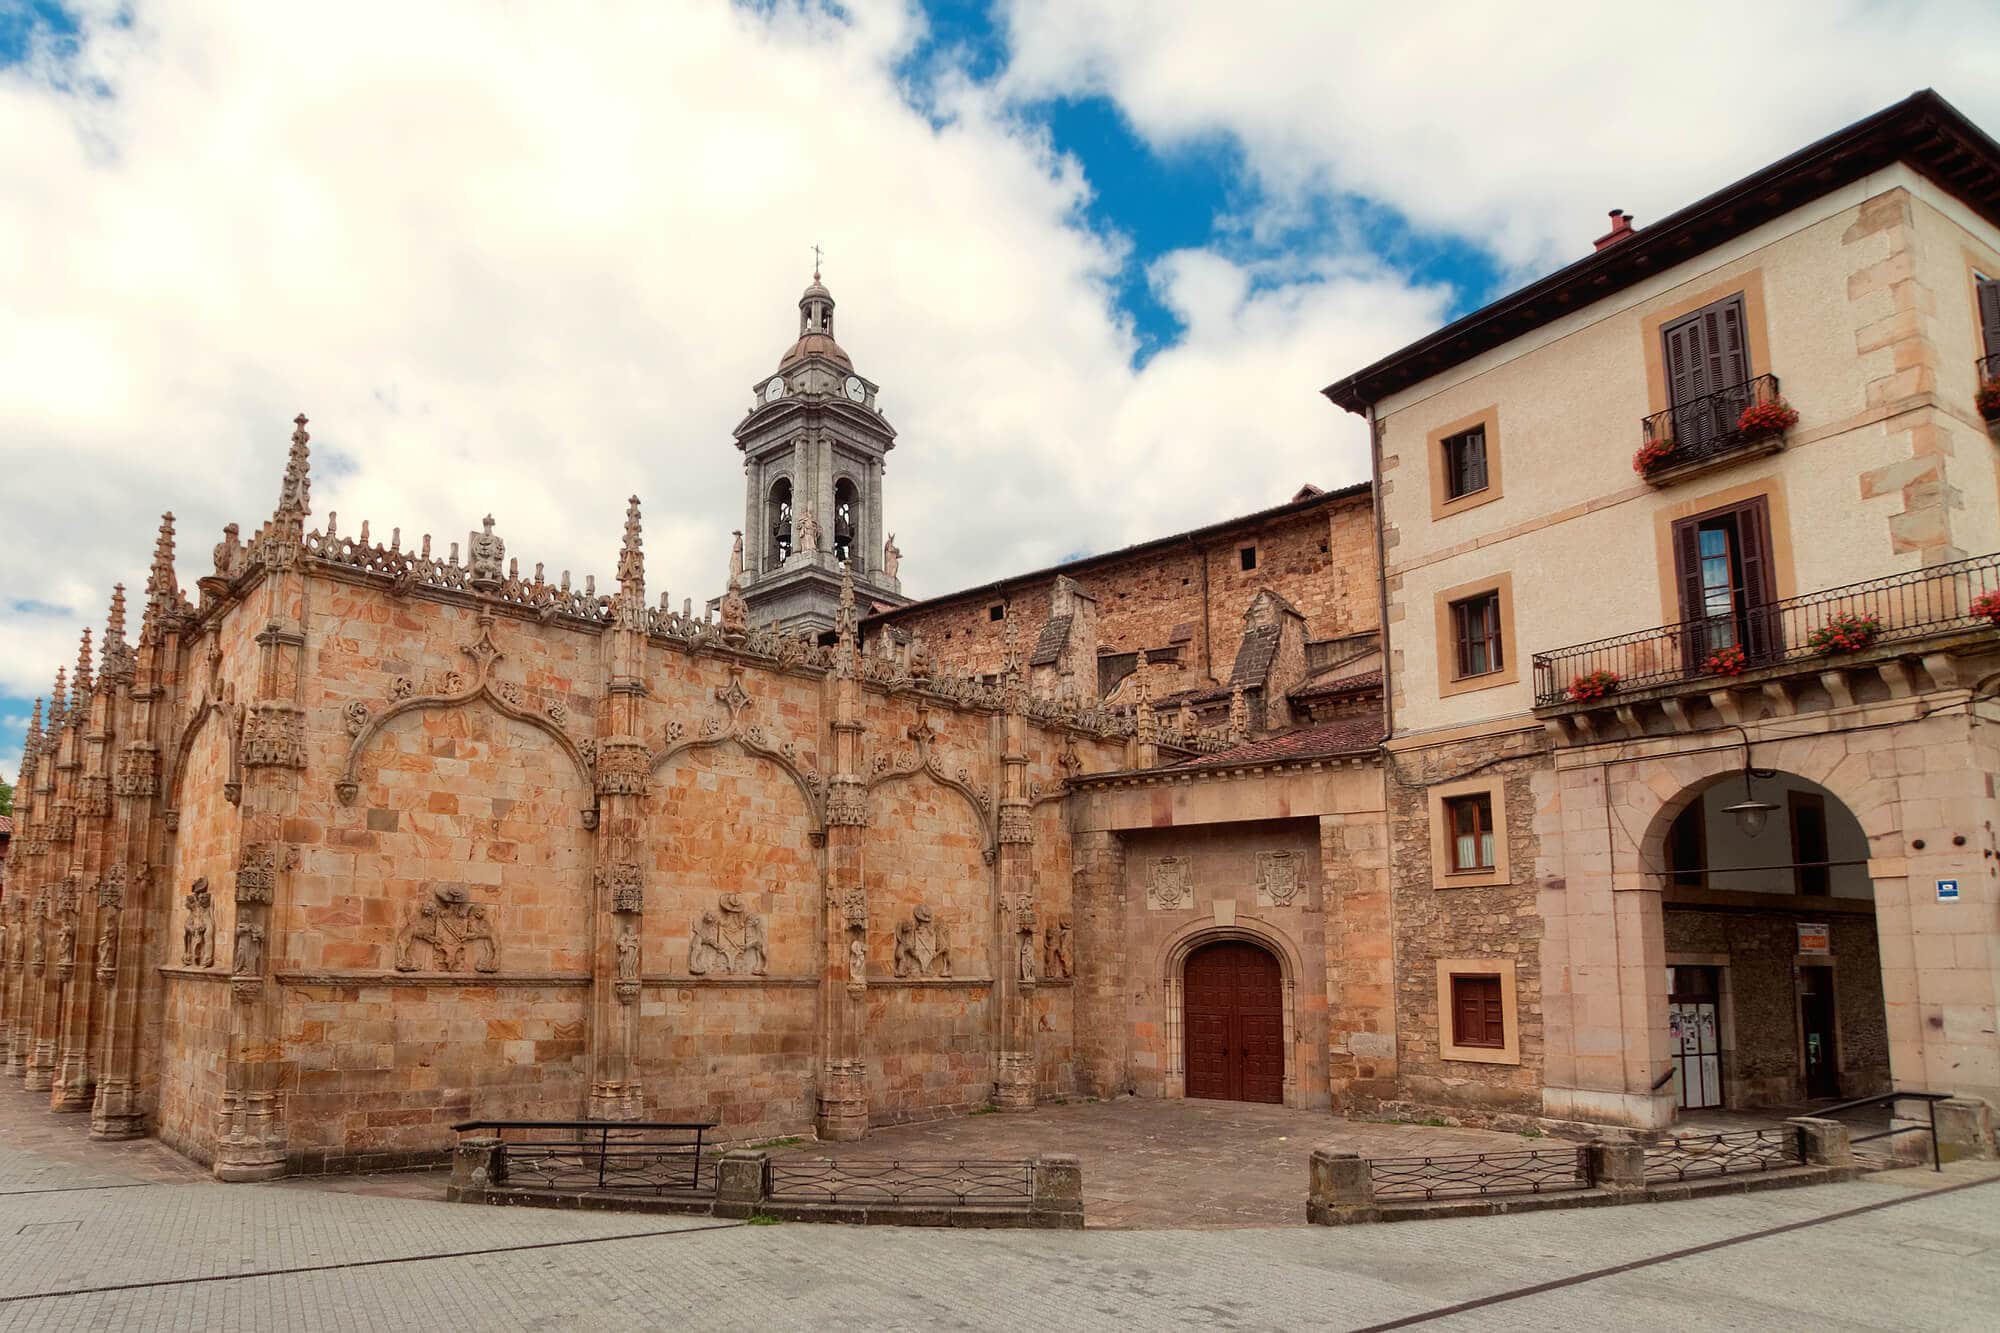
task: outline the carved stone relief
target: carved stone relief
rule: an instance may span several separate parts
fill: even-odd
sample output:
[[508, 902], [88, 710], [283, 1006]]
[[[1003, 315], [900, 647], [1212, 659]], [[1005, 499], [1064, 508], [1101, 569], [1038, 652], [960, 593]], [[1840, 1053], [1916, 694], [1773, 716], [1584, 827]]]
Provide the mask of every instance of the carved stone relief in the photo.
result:
[[1308, 895], [1305, 889], [1303, 857], [1294, 850], [1258, 851], [1257, 903], [1266, 907], [1305, 907], [1308, 903]]
[[250, 843], [243, 848], [241, 863], [235, 873], [235, 899], [240, 904], [269, 904], [273, 901], [280, 857], [276, 845], [267, 843]]
[[427, 947], [431, 971], [456, 972], [463, 970], [469, 958], [472, 969], [487, 974], [498, 970], [497, 942], [485, 906], [469, 901], [466, 889], [460, 885], [434, 885], [430, 896], [412, 908], [396, 939], [395, 966], [398, 971], [419, 971], [415, 950], [419, 943]]
[[1152, 860], [1150, 880], [1147, 891], [1147, 907], [1153, 910], [1185, 910], [1193, 905], [1190, 861], [1184, 857], [1163, 857]]
[[927, 905], [919, 904], [914, 909], [911, 917], [897, 926], [894, 956], [894, 972], [897, 977], [915, 978], [952, 976], [947, 930]]
[[727, 974], [764, 975], [768, 966], [764, 920], [760, 915], [747, 912], [740, 894], [731, 893], [723, 896], [718, 908], [705, 911], [693, 925], [690, 941], [688, 968], [691, 975]]
[[601, 888], [609, 897], [612, 911], [618, 913], [638, 913], [643, 911], [643, 872], [639, 864], [628, 862], [616, 862], [600, 866], [596, 872]]
[[1068, 978], [1074, 975], [1071, 954], [1071, 921], [1067, 918], [1058, 918], [1047, 927], [1044, 936], [1044, 973], [1051, 978]]
[[241, 977], [261, 975], [263, 963], [264, 930], [259, 926], [246, 920], [238, 920], [235, 931], [232, 973], [236, 976]]
[[641, 958], [641, 943], [637, 929], [628, 918], [616, 940], [615, 981], [614, 990], [621, 1002], [632, 1003], [638, 995]]
[[214, 957], [213, 926], [213, 904], [206, 877], [194, 881], [184, 903], [187, 914], [183, 932], [182, 965], [191, 968], [206, 968], [213, 965]]

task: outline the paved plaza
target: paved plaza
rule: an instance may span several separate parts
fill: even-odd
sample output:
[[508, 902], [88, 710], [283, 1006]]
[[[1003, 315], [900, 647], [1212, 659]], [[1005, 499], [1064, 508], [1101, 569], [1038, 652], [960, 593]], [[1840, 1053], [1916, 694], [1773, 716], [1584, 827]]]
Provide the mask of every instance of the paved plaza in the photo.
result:
[[[1020, 1328], [1368, 1328], [1405, 1321], [1438, 1328], [1520, 1328], [1612, 1323], [1623, 1329], [1986, 1329], [2000, 1303], [2000, 1172], [1991, 1163], [1877, 1174], [1849, 1184], [1645, 1206], [1344, 1228], [1114, 1229], [1061, 1233], [863, 1228], [480, 1207], [440, 1203], [432, 1174], [223, 1186], [155, 1144], [95, 1145], [84, 1140], [82, 1117], [24, 1117], [32, 1098], [10, 1090], [0, 1100], [0, 1328], [570, 1329], [651, 1326], [794, 1329]], [[982, 1117], [897, 1132], [911, 1144], [941, 1144], [974, 1130], [1019, 1133], [1029, 1118]], [[1082, 1147], [1123, 1108], [1074, 1117], [1073, 1142]], [[1354, 1126], [1354, 1134], [1424, 1127]]]

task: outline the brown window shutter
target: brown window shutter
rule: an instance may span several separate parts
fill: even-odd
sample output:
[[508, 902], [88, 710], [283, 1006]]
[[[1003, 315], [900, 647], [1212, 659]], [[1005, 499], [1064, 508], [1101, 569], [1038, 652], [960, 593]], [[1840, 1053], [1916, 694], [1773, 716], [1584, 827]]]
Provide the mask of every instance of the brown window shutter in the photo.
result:
[[1487, 993], [1484, 999], [1484, 1034], [1487, 1045], [1504, 1046], [1504, 1017], [1502, 1003], [1497, 982], [1493, 982], [1484, 987]]
[[1980, 279], [1977, 288], [1978, 306], [1982, 327], [1984, 356], [2000, 356], [2000, 279]]
[[1680, 618], [1684, 623], [1702, 618], [1703, 604], [1698, 537], [1699, 519], [1688, 519], [1675, 524], [1674, 547], [1677, 574], [1679, 581]]

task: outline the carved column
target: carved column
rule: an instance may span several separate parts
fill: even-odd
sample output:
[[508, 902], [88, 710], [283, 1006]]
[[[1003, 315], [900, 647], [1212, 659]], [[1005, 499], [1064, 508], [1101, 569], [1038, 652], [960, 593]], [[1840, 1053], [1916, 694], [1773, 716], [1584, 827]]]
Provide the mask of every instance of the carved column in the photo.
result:
[[92, 1105], [95, 1077], [91, 1059], [105, 1028], [107, 985], [101, 981], [94, 961], [99, 933], [100, 887], [109, 859], [113, 833], [112, 768], [118, 717], [133, 675], [130, 649], [124, 638], [124, 588], [119, 584], [114, 591], [104, 638], [97, 685], [90, 698], [82, 742], [82, 765], [77, 802], [80, 887], [69, 928], [75, 932], [68, 946], [71, 973], [65, 998], [62, 1032], [52, 1084], [51, 1109], [82, 1112]]
[[851, 575], [844, 573], [835, 665], [827, 680], [832, 718], [833, 760], [827, 807], [824, 957], [821, 996], [823, 1062], [818, 1087], [817, 1132], [826, 1141], [847, 1141], [866, 1137], [869, 1119], [865, 1041], [867, 986], [868, 907], [863, 882], [863, 842], [867, 825], [867, 792], [861, 773], [860, 681], [858, 677]]
[[647, 642], [639, 502], [634, 496], [628, 505], [613, 623], [603, 631], [609, 640], [609, 669], [596, 779], [597, 818], [592, 1002], [590, 1026], [591, 1078], [588, 1117], [602, 1120], [630, 1120], [642, 1117], [643, 1101], [636, 1060], [642, 950], [644, 802], [653, 754], [642, 738]]
[[1034, 1009], [1039, 957], [1038, 914], [1034, 890], [1032, 806], [1027, 784], [1025, 696], [1013, 647], [1010, 621], [1006, 706], [1003, 720], [1002, 787], [999, 807], [996, 939], [996, 992], [1000, 1008], [1001, 1048], [997, 1055], [996, 1102], [1004, 1110], [1032, 1110], [1036, 1102], [1037, 1060], [1034, 1038]]
[[80, 767], [81, 731], [66, 712], [61, 725], [55, 728], [57, 747], [53, 760], [49, 841], [42, 891], [37, 897], [38, 929], [31, 943], [30, 967], [35, 979], [31, 985], [33, 996], [32, 1040], [23, 1085], [30, 1091], [51, 1091], [60, 1031], [63, 987], [68, 977], [61, 962], [65, 902], [78, 874], [75, 862], [76, 819], [74, 792]]
[[22, 764], [15, 792], [15, 823], [5, 897], [0, 900], [7, 926], [4, 984], [5, 1007], [0, 1016], [5, 1032], [6, 1075], [17, 1080], [24, 1075], [33, 1035], [26, 1011], [32, 1001], [27, 964], [29, 932], [40, 928], [26, 909], [43, 880], [48, 842], [46, 830], [47, 805], [43, 789], [43, 763], [42, 700], [36, 700], [23, 746]]
[[296, 855], [284, 836], [285, 821], [296, 814], [298, 793], [306, 762], [303, 666], [311, 592], [302, 546], [309, 493], [306, 417], [298, 416], [278, 505], [254, 547], [266, 576], [238, 615], [260, 614], [264, 627], [256, 636], [258, 670], [254, 695], [243, 718], [241, 744], [241, 830], [234, 881], [234, 927], [230, 940], [230, 1029], [214, 1173], [226, 1182], [269, 1179], [287, 1172], [287, 1142], [280, 1076], [279, 995], [265, 983], [271, 959], [284, 946], [274, 932], [287, 896], [283, 890]]
[[108, 937], [100, 930], [98, 969], [112, 972], [107, 1024], [91, 1118], [91, 1136], [102, 1139], [123, 1139], [145, 1135], [154, 1089], [142, 1085], [139, 1043], [143, 1032], [155, 1031], [164, 987], [157, 967], [170, 921], [167, 834], [161, 803], [161, 755], [181, 680], [181, 646], [194, 614], [177, 584], [174, 566], [174, 515], [163, 514], [147, 591], [114, 788], [118, 821], [113, 843], [114, 866], [123, 868], [123, 883], [115, 903], [101, 901], [100, 908], [115, 923]]

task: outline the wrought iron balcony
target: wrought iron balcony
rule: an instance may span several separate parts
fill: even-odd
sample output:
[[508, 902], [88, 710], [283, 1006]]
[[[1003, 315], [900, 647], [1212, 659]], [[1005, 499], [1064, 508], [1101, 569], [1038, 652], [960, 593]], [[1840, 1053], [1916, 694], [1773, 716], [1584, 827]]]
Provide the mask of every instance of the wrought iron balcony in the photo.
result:
[[1779, 448], [1781, 432], [1768, 429], [1746, 430], [1742, 424], [1743, 413], [1750, 407], [1778, 402], [1781, 395], [1777, 376], [1761, 375], [1645, 417], [1642, 421], [1642, 450], [1663, 450], [1643, 468], [1642, 476], [1658, 485], [1703, 465], [1759, 445]]
[[[1832, 667], [1843, 657], [1881, 646], [1904, 645], [1946, 634], [1988, 628], [1996, 622], [1971, 608], [1982, 595], [2000, 592], [2000, 552], [1797, 596], [1719, 616], [1668, 625], [1540, 653], [1533, 657], [1536, 708], [1615, 701], [1619, 696], [1663, 686], [1699, 682], [1711, 688], [1726, 685], [1734, 677], [1778, 667], [1800, 668], [1805, 662]], [[1829, 633], [1850, 616], [1862, 625], [1859, 633], [1842, 631], [1849, 646], [1828, 642]], [[1602, 695], [1572, 687], [1595, 673], [1610, 673]]]

